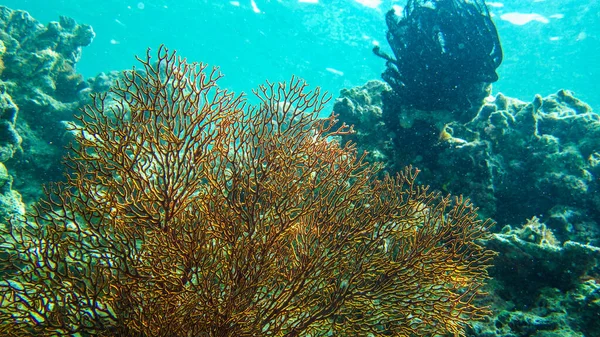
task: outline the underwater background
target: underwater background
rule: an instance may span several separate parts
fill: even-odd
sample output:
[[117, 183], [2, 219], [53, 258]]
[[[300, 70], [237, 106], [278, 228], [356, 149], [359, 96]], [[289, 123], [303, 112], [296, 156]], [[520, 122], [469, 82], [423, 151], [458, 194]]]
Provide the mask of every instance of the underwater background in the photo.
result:
[[[145, 1], [62, 1], [0, 0], [0, 147], [0, 217], [22, 216], [43, 194], [42, 185], [63, 178], [65, 147], [78, 137], [73, 133], [74, 119], [91, 100], [90, 94], [102, 93], [112, 87], [123, 71], [140, 65], [135, 56], [144, 61], [148, 47], [153, 58], [161, 45], [192, 61], [219, 67], [224, 76], [218, 86], [247, 94], [249, 103], [257, 102], [251, 90], [266, 82], [287, 82], [293, 74], [307, 81], [310, 89], [319, 86], [333, 95], [320, 115], [338, 114], [341, 121], [354, 126], [355, 133], [338, 135], [341, 140], [354, 142], [360, 152], [367, 150], [366, 160], [383, 163], [385, 172], [400, 173], [407, 164], [420, 169], [418, 182], [444, 194], [467, 195], [478, 209], [479, 218], [492, 218], [491, 235], [475, 243], [496, 254], [493, 265], [482, 267], [491, 277], [482, 290], [487, 296], [477, 296], [473, 303], [492, 310], [490, 317], [465, 326], [464, 335], [475, 337], [600, 337], [600, 114], [600, 97], [596, 79], [600, 78], [600, 1], [511, 0], [486, 2], [501, 43], [503, 58], [489, 94], [486, 87], [468, 87], [467, 99], [457, 96], [449, 107], [420, 107], [397, 100], [385, 60], [372, 52], [375, 46], [388, 55], [393, 48], [385, 37], [390, 27], [385, 14], [392, 8], [400, 14], [406, 1], [372, 0], [327, 1], [323, 0]], [[22, 291], [20, 284], [0, 281], [0, 290]], [[11, 271], [0, 251], [0, 274]], [[2, 250], [13, 243], [7, 234], [0, 239]], [[482, 1], [448, 0], [455, 3], [472, 4]], [[0, 318], [10, 315], [9, 310], [0, 310]], [[12, 231], [0, 223], [1, 234]], [[424, 93], [426, 101], [435, 101], [441, 97], [429, 97]], [[381, 81], [383, 71], [388, 71], [386, 82]], [[429, 1], [414, 1], [428, 6]], [[468, 242], [470, 233], [461, 237]]]
[[[131, 68], [134, 62], [132, 55], [143, 55], [147, 48], [164, 43], [191, 59], [219, 66], [226, 77], [221, 83], [235, 90], [247, 92], [266, 79], [283, 82], [293, 73], [337, 95], [340, 89], [363, 84], [366, 80], [379, 79], [385, 63], [371, 53], [373, 43], [379, 43], [386, 50], [384, 14], [390, 9], [404, 7], [403, 1], [376, 0], [296, 1], [292, 0], [188, 1], [95, 1], [91, 0], [65, 1], [4, 0], [0, 3], [10, 8], [25, 10], [42, 23], [55, 20], [62, 15], [92, 26], [97, 35], [92, 44], [85, 49], [76, 70], [86, 77], [94, 76], [98, 73]], [[600, 95], [595, 84], [600, 76], [600, 2], [593, 0], [586, 1], [566, 0], [526, 1], [511, 0], [487, 2], [500, 36], [505, 59], [498, 71], [500, 80], [492, 85], [494, 91], [529, 102], [535, 94], [547, 95], [563, 88], [573, 91], [596, 110], [600, 107]]]

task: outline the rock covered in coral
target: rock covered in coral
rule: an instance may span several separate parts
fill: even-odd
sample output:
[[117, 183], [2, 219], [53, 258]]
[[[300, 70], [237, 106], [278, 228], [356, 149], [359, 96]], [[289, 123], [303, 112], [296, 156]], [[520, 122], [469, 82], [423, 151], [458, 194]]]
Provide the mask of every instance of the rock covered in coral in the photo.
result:
[[25, 214], [25, 206], [21, 199], [21, 195], [16, 191], [12, 189], [13, 177], [8, 172], [4, 164], [0, 162], [0, 220], [0, 226], [4, 226], [5, 219]]
[[[532, 103], [527, 103], [507, 98], [500, 94], [483, 107], [475, 119], [467, 124], [452, 123], [447, 126], [454, 129], [453, 136], [466, 140], [464, 147], [481, 146], [485, 152], [466, 151], [460, 155], [465, 163], [471, 160], [470, 168], [482, 172], [481, 178], [486, 179], [493, 188], [496, 210], [495, 219], [507, 223], [515, 223], [524, 218], [539, 214], [549, 219], [558, 205], [573, 212], [585, 213], [586, 221], [594, 221], [594, 215], [600, 211], [597, 194], [600, 171], [595, 159], [600, 152], [600, 116], [592, 112], [590, 108], [567, 91], [562, 90], [545, 98], [537, 95]], [[448, 164], [454, 163], [459, 148], [447, 143], [442, 156]], [[571, 239], [569, 228], [555, 228], [564, 240]], [[598, 244], [598, 238], [587, 237], [588, 242]]]
[[534, 217], [520, 228], [516, 229], [506, 226], [502, 231], [487, 242], [487, 246], [499, 253], [497, 257], [491, 274], [501, 285], [497, 291], [506, 298], [510, 298], [521, 306], [530, 306], [539, 295], [539, 291], [547, 287], [555, 288], [564, 291], [572, 290], [584, 276], [595, 274], [600, 258], [600, 248], [571, 241], [560, 243], [549, 228]]
[[492, 307], [493, 316], [483, 322], [475, 322], [467, 335], [476, 337], [515, 336], [593, 336], [600, 335], [600, 282], [598, 263], [600, 259], [600, 248], [571, 241], [561, 243], [549, 228], [536, 217], [532, 217], [522, 226], [518, 228], [505, 227], [502, 232], [493, 236], [485, 245], [499, 253], [492, 268], [493, 286], [489, 287], [490, 295], [483, 300]]
[[381, 100], [382, 93], [385, 89], [385, 84], [380, 81], [369, 81], [364, 86], [341, 90], [340, 96], [336, 101], [334, 105], [334, 109], [342, 118], [345, 123], [354, 126], [355, 133], [346, 136], [344, 140], [354, 142], [358, 147], [360, 153], [367, 151], [367, 159], [372, 162], [387, 162], [387, 157], [382, 150], [391, 151], [392, 143], [386, 127], [382, 119]]
[[[486, 246], [500, 253], [492, 270], [494, 286], [489, 288], [488, 302], [496, 314], [487, 322], [475, 324], [469, 336], [487, 337], [500, 336], [600, 336], [600, 279], [598, 263], [600, 259], [598, 213], [598, 198], [600, 138], [600, 118], [584, 103], [565, 90], [544, 98], [537, 96], [530, 104], [499, 94], [490, 98], [471, 121], [451, 121], [448, 113], [436, 114], [429, 111], [403, 109], [396, 124], [390, 124], [383, 114], [369, 114], [370, 118], [356, 118], [367, 112], [385, 110], [385, 92], [392, 90], [384, 84], [371, 84], [344, 91], [334, 108], [340, 119], [355, 126], [359, 139], [366, 140], [365, 150], [380, 152], [380, 161], [388, 163], [388, 170], [393, 171], [402, 165], [413, 164], [422, 170], [421, 180], [441, 190], [468, 196], [486, 213], [500, 222], [505, 227], [488, 242]], [[525, 224], [512, 227], [505, 224]]]
[[489, 322], [485, 323], [475, 322], [467, 335], [471, 337], [506, 337], [504, 336], [516, 337], [586, 337], [583, 333], [573, 329], [568, 323], [569, 320], [560, 307], [543, 310], [538, 310], [531, 312], [505, 310], [494, 316]]
[[494, 315], [483, 322], [474, 322], [466, 335], [470, 337], [504, 337], [508, 336], [515, 337], [574, 337], [600, 336], [600, 285], [597, 279], [584, 279], [573, 288], [565, 291], [549, 287], [543, 288], [531, 304], [527, 306], [518, 306], [510, 300], [503, 300], [496, 295], [487, 297], [487, 303], [493, 307]]
[[51, 22], [44, 26], [24, 11], [13, 10], [0, 5], [0, 54], [2, 62], [1, 83], [6, 93], [19, 111], [18, 118], [12, 122], [12, 129], [3, 121], [5, 127], [0, 126], [0, 138], [23, 139], [19, 145], [23, 150], [16, 155], [13, 149], [16, 142], [0, 145], [1, 162], [16, 157], [7, 164], [10, 173], [19, 172], [15, 176], [15, 187], [22, 192], [25, 198], [31, 201], [35, 200], [40, 193], [41, 182], [61, 178], [60, 163], [64, 148], [62, 136], [66, 131], [61, 121], [70, 120], [82, 105], [88, 101], [89, 85], [75, 70], [75, 66], [81, 55], [82, 47], [89, 45], [95, 36], [91, 26], [78, 24], [72, 19], [61, 16], [58, 22]]
[[[402, 110], [399, 116], [400, 123], [389, 123], [384, 116], [377, 114], [372, 119], [355, 119], [356, 111], [380, 111], [394, 107], [381, 106], [382, 99], [367, 99], [362, 96], [381, 97], [391, 90], [388, 86], [371, 84], [370, 88], [383, 89], [383, 93], [366, 90], [363, 86], [345, 92], [333, 108], [343, 122], [353, 123], [363, 139], [368, 139], [369, 150], [381, 152], [380, 160], [388, 163], [391, 172], [410, 163], [422, 169], [421, 179], [441, 190], [469, 196], [484, 214], [503, 224], [517, 224], [535, 215], [541, 217], [562, 241], [571, 240], [597, 245], [599, 228], [597, 216], [600, 212], [599, 178], [600, 174], [600, 116], [566, 90], [544, 98], [537, 96], [530, 104], [499, 94], [495, 97], [488, 97], [487, 102], [472, 120], [464, 122], [449, 120], [447, 115], [417, 110]], [[353, 108], [348, 108], [350, 100]]]
[[8, 172], [4, 164], [5, 161], [11, 158], [20, 148], [22, 140], [15, 128], [15, 124], [18, 112], [18, 108], [6, 92], [4, 85], [0, 82], [0, 219], [4, 219], [16, 215], [20, 215], [24, 213], [24, 206], [21, 200], [20, 194], [12, 189], [13, 178]]
[[16, 121], [18, 113], [18, 108], [12, 100], [11, 96], [6, 93], [6, 87], [0, 82], [0, 162], [5, 162], [9, 159], [12, 158], [16, 151], [20, 148], [22, 140], [15, 128]]

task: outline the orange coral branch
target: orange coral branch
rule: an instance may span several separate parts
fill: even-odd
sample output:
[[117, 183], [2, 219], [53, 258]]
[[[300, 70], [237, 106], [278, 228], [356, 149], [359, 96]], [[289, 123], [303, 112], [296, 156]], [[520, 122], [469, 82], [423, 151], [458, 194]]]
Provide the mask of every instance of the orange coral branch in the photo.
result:
[[71, 172], [66, 183], [47, 189], [47, 196], [22, 223], [15, 221], [3, 234], [0, 244], [13, 254], [1, 262], [8, 280], [0, 283], [2, 309], [0, 331], [23, 335], [80, 333], [119, 336], [308, 336], [381, 334], [399, 336], [451, 333], [461, 335], [469, 319], [485, 316], [488, 309], [477, 307], [473, 301], [485, 279], [492, 254], [476, 243], [485, 236], [488, 225], [477, 220], [475, 210], [462, 198], [443, 197], [414, 182], [418, 171], [408, 168], [396, 177], [376, 178], [380, 166], [368, 164], [352, 144], [340, 145], [334, 136], [354, 131], [347, 125], [336, 126], [335, 116], [318, 118], [330, 97], [293, 76], [288, 83], [267, 83], [253, 92], [261, 103], [250, 107], [243, 98], [216, 86], [221, 73], [202, 64], [190, 63], [161, 46], [155, 62], [149, 52], [146, 59], [139, 59], [142, 69], [126, 72], [107, 95], [98, 95], [77, 120], [75, 145], [66, 160]]

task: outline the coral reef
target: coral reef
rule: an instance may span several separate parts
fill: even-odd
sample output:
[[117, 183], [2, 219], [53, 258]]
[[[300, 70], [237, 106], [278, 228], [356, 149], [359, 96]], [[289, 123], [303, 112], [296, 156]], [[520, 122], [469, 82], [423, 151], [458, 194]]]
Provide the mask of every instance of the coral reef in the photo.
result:
[[480, 221], [471, 205], [461, 198], [443, 197], [414, 182], [417, 173], [408, 168], [395, 177], [375, 178], [379, 166], [366, 163], [351, 144], [342, 145], [331, 138], [353, 132], [345, 123], [336, 127], [334, 115], [324, 119], [317, 117], [329, 98], [294, 77], [287, 83], [267, 83], [254, 91], [260, 105], [249, 105], [244, 98], [216, 86], [221, 75], [202, 64], [190, 64], [161, 47], [156, 62], [148, 55], [141, 68], [128, 73], [110, 89], [111, 95], [96, 95], [73, 127], [77, 138], [65, 163], [71, 170], [67, 180], [47, 189], [47, 195], [24, 220], [25, 227], [15, 221], [1, 234], [0, 246], [12, 255], [0, 263], [6, 274], [0, 284], [0, 330], [5, 334], [84, 334], [126, 336], [262, 336], [354, 336], [375, 333], [387, 335], [433, 335], [447, 332], [462, 336], [467, 321], [484, 317], [489, 311], [474, 304], [494, 253], [477, 243], [488, 235], [489, 224]]
[[[474, 118], [467, 122], [448, 121], [443, 115], [413, 109], [400, 119], [404, 121], [401, 126], [387, 124], [381, 113], [373, 114], [368, 119], [355, 117], [363, 112], [384, 110], [381, 97], [391, 89], [382, 83], [369, 82], [365, 86], [344, 91], [333, 107], [343, 121], [352, 121], [361, 139], [370, 139], [362, 149], [378, 153], [377, 160], [387, 163], [391, 172], [411, 163], [423, 170], [422, 177], [435, 188], [448, 192], [468, 195], [481, 209], [483, 213], [502, 224], [517, 224], [533, 216], [540, 216], [562, 242], [570, 240], [597, 245], [600, 232], [597, 219], [600, 212], [598, 190], [600, 139], [600, 117], [565, 89], [545, 98], [537, 96], [531, 104], [500, 95], [490, 97]], [[422, 128], [425, 119], [430, 120], [427, 127]], [[354, 141], [355, 134], [346, 138]]]
[[0, 162], [4, 163], [5, 162], [14, 156], [14, 155], [20, 148], [22, 140], [15, 128], [18, 112], [18, 108], [6, 91], [4, 83], [0, 83]]
[[[61, 121], [71, 120], [80, 107], [89, 100], [89, 85], [75, 70], [75, 66], [81, 55], [82, 47], [89, 45], [94, 37], [94, 32], [90, 26], [77, 24], [73, 19], [63, 17], [57, 22], [51, 22], [45, 26], [37, 21], [24, 11], [15, 11], [0, 5], [0, 55], [3, 67], [0, 79], [3, 95], [7, 95], [16, 107], [13, 118], [9, 114], [2, 117], [4, 126], [0, 126], [0, 138], [10, 140], [0, 142], [0, 161], [5, 163], [11, 174], [19, 173], [14, 176], [14, 188], [20, 191], [27, 202], [34, 202], [41, 194], [41, 184], [46, 181], [60, 179], [61, 175], [61, 159], [64, 154], [65, 143], [62, 136], [66, 131]], [[15, 152], [20, 147], [23, 151]]]
[[[25, 214], [25, 207], [21, 200], [21, 195], [12, 189], [13, 178], [9, 174], [3, 163], [0, 163], [0, 219], [6, 219]], [[0, 227], [5, 226], [5, 221], [0, 221]]]
[[571, 241], [559, 243], [549, 229], [535, 217], [518, 229], [513, 229], [507, 225], [500, 234], [495, 234], [487, 243], [488, 247], [499, 253], [491, 272], [494, 281], [490, 291], [494, 295], [483, 301], [494, 308], [494, 316], [488, 321], [475, 323], [467, 335], [476, 337], [515, 336], [600, 336], [600, 282], [599, 274], [600, 248]]
[[384, 83], [380, 81], [369, 81], [364, 86], [360, 87], [345, 89], [341, 91], [340, 96], [335, 103], [335, 109], [336, 113], [343, 117], [345, 123], [355, 126], [355, 132], [344, 136], [344, 141], [351, 141], [357, 144], [361, 152], [365, 152], [367, 156], [367, 160], [373, 162], [380, 162], [388, 164], [386, 153], [391, 152], [393, 145], [389, 136], [389, 130], [385, 125], [382, 118], [382, 95], [386, 87]]
[[[395, 89], [382, 81], [371, 81], [361, 87], [345, 89], [333, 108], [343, 122], [354, 126], [354, 132], [330, 130], [328, 120], [316, 120], [316, 106], [305, 115], [286, 101], [299, 88], [304, 94], [302, 82], [268, 85], [257, 91], [264, 104], [242, 112], [240, 99], [222, 91], [222, 114], [202, 123], [209, 136], [189, 157], [173, 155], [187, 134], [159, 124], [181, 115], [171, 114], [152, 127], [157, 144], [136, 141], [143, 130], [133, 129], [128, 120], [149, 118], [165, 110], [123, 102], [124, 87], [114, 84], [136, 78], [150, 80], [160, 72], [103, 74], [86, 81], [74, 71], [83, 47], [92, 42], [93, 30], [66, 17], [44, 26], [25, 13], [0, 6], [0, 218], [13, 217], [26, 213], [19, 191], [28, 204], [43, 194], [39, 186], [62, 175], [63, 145], [75, 141], [75, 154], [68, 162], [75, 171], [87, 173], [49, 190], [45, 200], [23, 221], [0, 226], [0, 270], [2, 282], [0, 322], [18, 322], [20, 327], [1, 325], [0, 331], [33, 335], [37, 329], [56, 333], [101, 331], [108, 335], [144, 332], [151, 336], [181, 330], [230, 332], [239, 336], [255, 328], [250, 310], [235, 314], [212, 303], [236, 305], [253, 303], [246, 294], [262, 294], [263, 304], [271, 300], [267, 291], [248, 282], [260, 278], [258, 255], [280, 267], [278, 278], [257, 283], [284, 297], [293, 286], [289, 265], [307, 263], [316, 250], [326, 259], [330, 251], [318, 250], [304, 241], [306, 237], [334, 246], [332, 236], [318, 236], [318, 231], [349, 234], [350, 224], [368, 224], [366, 217], [386, 212], [395, 199], [403, 213], [394, 215], [413, 229], [380, 239], [382, 249], [397, 255], [367, 277], [371, 285], [381, 286], [366, 304], [344, 299], [340, 293], [366, 295], [352, 278], [336, 282], [351, 265], [362, 267], [355, 245], [344, 251], [337, 274], [320, 274], [305, 281], [312, 285], [313, 303], [339, 306], [335, 315], [320, 306], [271, 307], [271, 318], [285, 312], [286, 321], [271, 321], [257, 329], [294, 329], [316, 335], [326, 330], [353, 335], [366, 328], [379, 332], [409, 331], [416, 334], [449, 331], [475, 337], [600, 336], [600, 271], [598, 266], [600, 238], [600, 118], [567, 90], [527, 103], [499, 94], [485, 99], [502, 55], [494, 35], [479, 55], [483, 68], [444, 67], [451, 72], [470, 68], [473, 82], [455, 90], [446, 89], [422, 66], [435, 57], [411, 59], [402, 48], [394, 50], [410, 23], [388, 13], [388, 37], [396, 58], [377, 52], [388, 60], [387, 80]], [[413, 174], [403, 168], [410, 164], [420, 167], [419, 179], [440, 191], [469, 196], [485, 215], [498, 220], [497, 233], [478, 243], [500, 253], [490, 271], [492, 282], [483, 288], [490, 296], [470, 298], [484, 278], [484, 262], [474, 274], [446, 278], [463, 297], [442, 297], [435, 286], [417, 275], [441, 267], [427, 259], [399, 253], [413, 249], [414, 240], [427, 243], [450, 273], [462, 268], [460, 264], [448, 267], [444, 249], [456, 243], [456, 231], [472, 231], [478, 223], [471, 207], [462, 215], [459, 206], [416, 185]], [[196, 80], [210, 92], [214, 77], [205, 72], [194, 73], [192, 65], [179, 64], [160, 73], [187, 88]], [[200, 280], [208, 280], [197, 265], [216, 267], [213, 280], [229, 279], [229, 302], [220, 294], [200, 290]], [[217, 308], [240, 320], [228, 326], [206, 310], [194, 317], [182, 314], [207, 298], [214, 301], [205, 308]], [[430, 54], [471, 21], [471, 17], [437, 35], [420, 49]], [[117, 169], [105, 160], [122, 148], [127, 157], [142, 156], [136, 170]], [[250, 230], [250, 223], [270, 229], [283, 226], [277, 234], [290, 241], [273, 241], [275, 246], [252, 245], [251, 237], [269, 238], [268, 233]], [[273, 197], [287, 195], [305, 208], [269, 208], [257, 190]], [[96, 98], [108, 104], [105, 110], [90, 104], [81, 123], [73, 122], [73, 113], [90, 102], [89, 93], [112, 92]], [[376, 310], [387, 300], [396, 301], [394, 308], [409, 306], [396, 321]], [[385, 163], [385, 170], [334, 159], [351, 158], [367, 149], [364, 161]], [[200, 180], [162, 179], [169, 166], [186, 168], [173, 174], [203, 175]], [[337, 207], [348, 211], [328, 214], [327, 181], [335, 185]], [[465, 15], [488, 13], [480, 2], [460, 2]], [[212, 157], [197, 168], [172, 163], [204, 154]], [[380, 199], [360, 199], [373, 186], [365, 181], [379, 182]], [[461, 307], [465, 315], [446, 321], [444, 315], [452, 304]], [[468, 327], [467, 318], [480, 316], [489, 305], [494, 315]], [[468, 227], [429, 231], [432, 224], [454, 225], [465, 219]], [[300, 313], [321, 311], [319, 324], [311, 324]], [[266, 174], [261, 165], [269, 158], [280, 172]], [[483, 37], [496, 32], [483, 14]], [[310, 170], [302, 164], [315, 152], [320, 159]], [[322, 187], [312, 194], [301, 192], [319, 181]], [[194, 230], [194, 226], [209, 226], [211, 237]], [[415, 20], [418, 0], [406, 9]], [[385, 178], [387, 172], [402, 172], [397, 181]], [[419, 316], [421, 304], [437, 311]], [[327, 216], [350, 220], [322, 224]], [[192, 326], [199, 316], [211, 328]], [[483, 256], [490, 252], [459, 243]], [[273, 92], [289, 94], [281, 101], [273, 97]], [[288, 146], [302, 154], [290, 159]], [[405, 288], [391, 280], [396, 271]], [[124, 129], [137, 137], [118, 138]], [[248, 128], [236, 128], [232, 122], [242, 120]], [[355, 173], [344, 178], [340, 165]], [[223, 283], [203, 283], [214, 291]], [[273, 132], [280, 132], [268, 141], [258, 140]], [[109, 105], [122, 115], [105, 114]], [[449, 83], [462, 74], [445, 74]], [[413, 37], [432, 34], [432, 26]], [[297, 165], [296, 174], [281, 168]], [[355, 146], [338, 147], [349, 139]], [[233, 147], [247, 155], [235, 157]], [[145, 63], [146, 70], [162, 66]], [[160, 192], [170, 197], [147, 197]], [[310, 204], [300, 197], [322, 201]], [[164, 156], [150, 156], [158, 148]], [[439, 297], [451, 302], [440, 306]], [[232, 246], [231, 237], [242, 243]], [[36, 292], [25, 287], [36, 284]], [[107, 131], [100, 140], [99, 129]], [[211, 109], [197, 113], [213, 114]]]
[[4, 84], [0, 82], [0, 226], [4, 223], [4, 219], [24, 214], [24, 206], [21, 200], [21, 195], [12, 188], [13, 182], [13, 178], [9, 173], [4, 164], [8, 159], [12, 158], [16, 151], [20, 149], [22, 139], [15, 129], [15, 125], [18, 109], [10, 97], [5, 90]]
[[442, 144], [438, 164], [443, 167], [461, 167], [462, 172], [470, 172], [472, 179], [458, 178], [460, 172], [448, 176], [445, 185], [449, 191], [457, 191], [467, 188], [474, 192], [473, 200], [481, 198], [479, 205], [485, 209], [499, 222], [513, 224], [534, 215], [540, 215], [562, 241], [571, 240], [599, 245], [598, 216], [600, 210], [597, 197], [599, 171], [594, 159], [600, 151], [600, 117], [566, 91], [562, 90], [556, 94], [545, 98], [538, 96], [528, 104], [498, 95], [488, 104], [484, 106], [474, 120], [466, 124], [448, 123], [447, 128], [452, 137], [463, 140], [463, 144], [457, 145], [447, 141]]
[[[481, 212], [499, 222], [498, 231], [487, 243], [488, 247], [500, 253], [491, 271], [494, 280], [489, 303], [497, 316], [487, 324], [477, 324], [471, 336], [548, 336], [561, 333], [571, 336], [600, 334], [597, 322], [600, 318], [597, 288], [600, 235], [598, 199], [598, 160], [600, 149], [600, 117], [565, 89], [544, 98], [537, 96], [531, 104], [500, 95], [489, 97], [473, 119], [465, 122], [449, 121], [451, 113], [403, 109], [399, 117], [400, 124], [388, 124], [382, 111], [386, 110], [385, 91], [392, 91], [384, 82], [370, 82], [361, 87], [344, 90], [333, 106], [342, 121], [352, 121], [357, 134], [342, 136], [344, 140], [368, 140], [358, 149], [378, 153], [373, 159], [386, 163], [387, 169], [393, 172], [404, 165], [412, 164], [422, 169], [421, 178], [439, 190], [467, 195], [481, 208]], [[525, 223], [519, 230], [504, 225], [517, 225]]]
[[509, 226], [504, 227], [501, 233], [496, 234], [487, 242], [487, 246], [499, 253], [492, 273], [495, 280], [499, 282], [501, 286], [497, 291], [503, 298], [511, 299], [515, 305], [521, 308], [531, 306], [540, 293], [546, 286], [563, 291], [571, 290], [586, 275], [594, 274], [600, 260], [600, 248], [571, 241], [561, 243], [556, 240], [550, 230], [535, 218], [530, 220], [519, 229], [513, 229]]

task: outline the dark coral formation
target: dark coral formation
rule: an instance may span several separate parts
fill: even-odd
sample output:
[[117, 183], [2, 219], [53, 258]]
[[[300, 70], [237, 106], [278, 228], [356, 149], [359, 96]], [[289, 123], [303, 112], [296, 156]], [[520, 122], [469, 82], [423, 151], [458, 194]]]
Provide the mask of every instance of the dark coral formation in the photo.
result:
[[374, 49], [375, 54], [387, 60], [386, 69], [382, 76], [392, 90], [383, 90], [381, 112], [382, 120], [387, 127], [391, 141], [390, 154], [405, 159], [396, 158], [391, 162], [412, 162], [417, 165], [434, 162], [440, 150], [438, 142], [440, 132], [446, 124], [457, 121], [462, 123], [470, 121], [477, 113], [491, 89], [490, 84], [498, 79], [496, 71], [502, 60], [502, 52], [498, 35], [484, 1], [444, 0], [425, 1], [419, 0], [409, 0], [400, 18], [392, 9], [386, 14], [386, 21], [388, 28], [387, 39], [395, 57], [384, 54], [377, 45]]
[[[42, 182], [59, 179], [62, 175], [60, 161], [63, 155], [65, 127], [62, 121], [72, 120], [74, 114], [88, 99], [89, 85], [75, 70], [75, 66], [81, 55], [81, 48], [91, 43], [94, 33], [90, 26], [77, 24], [73, 19], [63, 17], [57, 22], [51, 22], [45, 26], [37, 21], [24, 11], [15, 11], [0, 5], [0, 51], [3, 67], [0, 79], [3, 94], [14, 103], [14, 107], [5, 108], [0, 125], [0, 161], [5, 162], [12, 174], [19, 172], [15, 176], [15, 188], [20, 191], [29, 203], [40, 196], [40, 187]], [[24, 151], [15, 152], [17, 148]]]
[[386, 14], [386, 22], [388, 27], [387, 38], [395, 58], [390, 57], [375, 46], [374, 53], [387, 60], [387, 68], [382, 77], [393, 89], [393, 98], [397, 104], [427, 110], [445, 109], [450, 110], [467, 109], [473, 107], [478, 108], [482, 100], [487, 94], [489, 84], [498, 80], [496, 69], [502, 61], [502, 52], [497, 32], [484, 1], [444, 0], [425, 1], [421, 0], [409, 0], [400, 19], [393, 9]]

